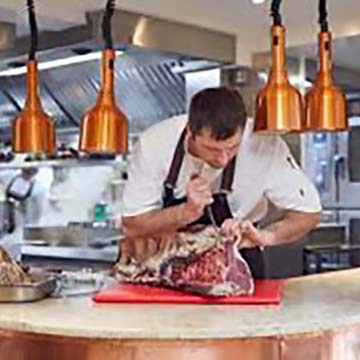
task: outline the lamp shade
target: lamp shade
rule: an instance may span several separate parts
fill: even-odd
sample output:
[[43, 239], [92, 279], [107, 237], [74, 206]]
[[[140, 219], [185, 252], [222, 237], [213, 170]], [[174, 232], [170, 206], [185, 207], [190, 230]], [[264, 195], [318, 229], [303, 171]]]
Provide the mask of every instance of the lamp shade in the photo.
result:
[[314, 85], [306, 95], [305, 99], [306, 105], [306, 124], [305, 126], [307, 131], [314, 131], [325, 132], [348, 130], [348, 125], [346, 99], [344, 95], [338, 87], [333, 83], [332, 68], [331, 43], [332, 41], [330, 32], [320, 32], [319, 37], [319, 69], [316, 81]]
[[82, 121], [79, 146], [80, 150], [90, 154], [126, 154], [128, 149], [128, 122], [126, 116], [118, 107], [116, 103], [114, 91], [114, 73], [115, 51], [112, 49], [103, 50], [102, 65], [102, 83], [99, 95], [95, 106], [86, 113]]
[[273, 25], [271, 28], [272, 50], [272, 66], [267, 83], [263, 89], [258, 93], [256, 103], [256, 116], [255, 129], [258, 132], [271, 133], [284, 133], [301, 130], [304, 120], [304, 114], [301, 94], [297, 89], [290, 84], [287, 74], [285, 56], [285, 28], [281, 25]]
[[27, 65], [27, 97], [24, 108], [13, 123], [13, 151], [17, 153], [44, 153], [48, 155], [53, 155], [55, 150], [55, 131], [53, 122], [51, 117], [44, 112], [38, 94], [38, 81], [37, 62], [35, 61], [29, 61]]

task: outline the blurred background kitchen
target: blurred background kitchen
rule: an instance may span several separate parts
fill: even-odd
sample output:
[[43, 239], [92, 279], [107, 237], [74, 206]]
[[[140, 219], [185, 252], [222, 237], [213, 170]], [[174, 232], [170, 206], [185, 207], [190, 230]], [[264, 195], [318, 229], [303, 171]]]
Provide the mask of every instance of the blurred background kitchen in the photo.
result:
[[[48, 263], [55, 267], [59, 264], [77, 267], [107, 266], [117, 259], [117, 245], [121, 238], [121, 201], [131, 149], [139, 133], [148, 126], [172, 116], [185, 113], [192, 95], [202, 89], [226, 84], [237, 88], [246, 99], [249, 116], [254, 116], [255, 96], [266, 80], [271, 58], [267, 37], [267, 4], [254, 4], [249, 0], [213, 17], [219, 22], [212, 24], [199, 12], [191, 13], [191, 1], [183, 2], [177, 14], [162, 1], [153, 1], [139, 9], [135, 2], [123, 1], [113, 18], [113, 35], [116, 54], [115, 69], [115, 92], [118, 105], [127, 116], [129, 128], [129, 152], [127, 157], [117, 156], [102, 158], [83, 157], [78, 149], [81, 120], [84, 114], [96, 101], [101, 82], [101, 23], [103, 5], [95, 1], [62, 4], [48, 0], [37, 5], [39, 28], [39, 87], [43, 109], [55, 119], [57, 146], [56, 157], [45, 159], [11, 152], [12, 122], [24, 105], [26, 97], [26, 68], [29, 34], [26, 10], [21, 2], [0, 1], [0, 218], [1, 243], [17, 258], [31, 264]], [[297, 244], [266, 249], [267, 272], [274, 277], [285, 277], [358, 266], [360, 262], [360, 61], [360, 27], [352, 24], [356, 16], [351, 13], [351, 6], [342, 9], [340, 2], [331, 1], [332, 24], [336, 37], [334, 41], [334, 80], [346, 94], [350, 131], [335, 133], [293, 134], [285, 136], [296, 158], [320, 191], [324, 209], [323, 220], [319, 228]], [[314, 82], [317, 70], [316, 6], [309, 0], [284, 5], [289, 27], [288, 35], [287, 64], [290, 81], [304, 94]], [[308, 23], [313, 22], [314, 27], [304, 26], [305, 20], [296, 21], [296, 12], [308, 9]], [[210, 1], [202, 1], [207, 8]]]

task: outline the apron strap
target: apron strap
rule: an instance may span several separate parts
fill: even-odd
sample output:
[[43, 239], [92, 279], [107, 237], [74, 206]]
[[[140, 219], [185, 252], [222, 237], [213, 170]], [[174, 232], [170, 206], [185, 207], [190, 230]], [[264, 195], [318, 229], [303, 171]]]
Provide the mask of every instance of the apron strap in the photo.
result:
[[164, 198], [170, 200], [174, 199], [174, 190], [178, 177], [182, 164], [185, 152], [184, 149], [184, 142], [186, 135], [186, 129], [184, 129], [177, 144], [170, 168], [167, 176], [163, 184], [164, 188]]
[[221, 192], [223, 192], [228, 193], [232, 191], [232, 187], [234, 178], [235, 171], [236, 157], [234, 157], [226, 167], [223, 172], [222, 176], [221, 185]]

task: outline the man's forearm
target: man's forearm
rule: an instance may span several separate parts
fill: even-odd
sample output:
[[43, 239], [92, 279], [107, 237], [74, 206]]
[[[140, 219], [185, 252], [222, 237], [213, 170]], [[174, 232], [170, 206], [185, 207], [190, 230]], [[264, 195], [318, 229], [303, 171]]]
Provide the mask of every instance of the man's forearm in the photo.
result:
[[284, 244], [293, 242], [303, 237], [310, 231], [316, 227], [320, 221], [320, 213], [307, 213], [295, 212], [291, 211], [291, 212], [286, 213], [284, 217], [280, 220], [272, 224], [261, 230], [261, 234], [262, 242], [264, 246], [270, 246]]
[[157, 235], [161, 235], [173, 232], [180, 228], [185, 226], [189, 223], [187, 214], [186, 213], [185, 204], [175, 206], [164, 209], [156, 210], [134, 217], [124, 217], [122, 221], [124, 235], [128, 238], [144, 237]]

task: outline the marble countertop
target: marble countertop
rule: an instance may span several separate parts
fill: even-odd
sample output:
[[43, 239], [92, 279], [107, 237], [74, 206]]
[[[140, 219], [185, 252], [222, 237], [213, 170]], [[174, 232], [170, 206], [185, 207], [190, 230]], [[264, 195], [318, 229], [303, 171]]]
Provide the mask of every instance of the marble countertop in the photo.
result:
[[121, 339], [227, 339], [271, 336], [276, 335], [304, 333], [339, 329], [360, 323], [360, 269], [358, 270], [348, 270], [304, 277], [288, 280], [284, 287], [282, 304], [277, 306], [204, 305], [106, 304], [94, 304], [89, 297], [58, 299], [50, 299], [31, 304], [0, 305], [0, 329], [35, 333], [96, 338]]

